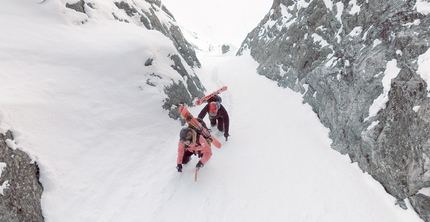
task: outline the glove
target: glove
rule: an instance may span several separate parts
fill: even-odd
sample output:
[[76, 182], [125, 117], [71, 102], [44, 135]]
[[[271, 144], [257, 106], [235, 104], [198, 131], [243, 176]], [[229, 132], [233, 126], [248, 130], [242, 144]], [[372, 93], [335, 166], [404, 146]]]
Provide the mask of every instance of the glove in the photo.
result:
[[198, 158], [202, 158], [203, 157], [203, 153], [200, 151], [198, 151]]
[[177, 168], [178, 172], [182, 172], [182, 164], [177, 164], [176, 170]]
[[201, 162], [202, 161], [199, 161], [196, 166], [196, 168], [200, 169], [200, 168], [204, 166]]

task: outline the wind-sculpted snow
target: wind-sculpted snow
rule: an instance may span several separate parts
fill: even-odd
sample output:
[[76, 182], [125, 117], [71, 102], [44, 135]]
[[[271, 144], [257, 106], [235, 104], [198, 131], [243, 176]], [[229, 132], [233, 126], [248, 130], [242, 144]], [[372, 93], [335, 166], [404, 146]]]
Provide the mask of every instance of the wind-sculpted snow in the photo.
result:
[[[192, 100], [203, 95], [204, 87], [200, 82], [193, 69], [201, 66], [193, 47], [184, 37], [173, 16], [163, 4], [158, 0], [134, 1], [129, 0], [113, 1], [109, 1], [101, 0], [88, 2], [84, 1], [62, 0], [66, 17], [70, 21], [75, 24], [84, 26], [91, 25], [93, 20], [104, 21], [114, 20], [135, 25], [147, 30], [154, 30], [159, 32], [166, 36], [173, 44], [177, 51], [172, 51], [167, 56], [174, 62], [171, 66], [183, 79], [178, 81], [174, 81], [167, 84], [164, 90], [167, 97], [164, 102], [163, 108], [169, 110], [169, 115], [176, 120], [179, 116], [176, 104], [184, 103], [192, 106]], [[148, 77], [148, 84], [154, 84], [154, 78]], [[160, 76], [158, 73], [150, 73], [151, 77], [155, 75]], [[153, 63], [146, 63], [150, 67]], [[151, 57], [146, 61], [155, 59]], [[186, 92], [185, 94], [177, 92]]]
[[[421, 60], [423, 67], [418, 64], [419, 57], [428, 50], [430, 41], [429, 20], [428, 16], [417, 11], [416, 1], [359, 1], [339, 1], [317, 0], [311, 1], [277, 0], [270, 11], [256, 28], [247, 36], [238, 52], [239, 56], [247, 49], [259, 64], [258, 73], [276, 81], [280, 87], [287, 87], [303, 94], [304, 102], [310, 104], [322, 123], [330, 129], [330, 137], [333, 141], [332, 148], [344, 154], [348, 154], [353, 162], [357, 162], [362, 170], [369, 173], [384, 186], [387, 192], [397, 198], [400, 206], [405, 207], [403, 200], [408, 198], [414, 203], [414, 207], [424, 220], [430, 221], [428, 202], [430, 197], [418, 193], [421, 189], [430, 186], [429, 162], [430, 152], [430, 101], [427, 95], [427, 82], [421, 78], [428, 68], [428, 62]], [[422, 70], [421, 75], [416, 73], [419, 66]]]

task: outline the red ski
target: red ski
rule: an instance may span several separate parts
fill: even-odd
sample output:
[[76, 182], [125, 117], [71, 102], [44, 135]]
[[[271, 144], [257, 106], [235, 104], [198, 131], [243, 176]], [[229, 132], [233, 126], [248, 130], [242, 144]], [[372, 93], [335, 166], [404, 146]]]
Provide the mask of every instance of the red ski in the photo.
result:
[[199, 99], [195, 102], [196, 105], [200, 105], [205, 102], [206, 102], [212, 97], [215, 95], [216, 95], [227, 90], [227, 86], [223, 86], [223, 87], [217, 90], [212, 93], [205, 96]]
[[189, 126], [193, 128], [197, 131], [197, 133], [201, 134], [204, 138], [212, 140], [212, 142], [211, 142], [215, 147], [220, 148], [221, 148], [222, 144], [212, 135], [210, 133], [205, 127], [203, 127], [201, 123], [195, 118], [192, 115], [182, 104], [179, 108], [179, 111], [184, 119], [185, 119], [188, 125]]

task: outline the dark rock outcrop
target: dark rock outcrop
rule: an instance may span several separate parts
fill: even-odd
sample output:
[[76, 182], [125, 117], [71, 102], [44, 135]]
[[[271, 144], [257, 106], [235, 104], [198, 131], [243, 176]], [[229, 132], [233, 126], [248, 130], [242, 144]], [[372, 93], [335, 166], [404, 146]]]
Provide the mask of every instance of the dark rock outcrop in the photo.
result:
[[[256, 28], [247, 36], [237, 54], [241, 54], [246, 50], [250, 50], [251, 55], [259, 64], [258, 73], [278, 82], [278, 86], [290, 88], [303, 94], [304, 103], [310, 104], [324, 126], [330, 129], [333, 149], [350, 156], [352, 162], [357, 162], [362, 170], [370, 174], [381, 183], [387, 192], [398, 199], [399, 204], [408, 198], [413, 204], [414, 209], [425, 221], [429, 221], [428, 197], [419, 193], [420, 189], [430, 186], [430, 100], [427, 96], [427, 84], [417, 73], [417, 58], [429, 49], [430, 35], [430, 21], [428, 17], [417, 12], [415, 6], [416, 1], [395, 1], [357, 0], [355, 5], [350, 1], [333, 0], [333, 5], [328, 5], [322, 0], [299, 1], [291, 0], [275, 0], [270, 11]], [[376, 114], [369, 111], [375, 102], [384, 92], [388, 101]], [[397, 76], [391, 79], [391, 84], [384, 87], [384, 79], [388, 74], [390, 65], [399, 70]]]
[[422, 194], [418, 194], [410, 197], [409, 198], [410, 201], [415, 210], [420, 216], [424, 221], [430, 221], [430, 199], [429, 197]]
[[31, 163], [31, 161], [27, 154], [17, 149], [8, 148], [6, 144], [6, 140], [14, 141], [10, 131], [9, 131], [4, 135], [0, 133], [0, 190], [4, 191], [0, 195], [0, 221], [15, 222], [31, 221], [32, 222], [44, 221], [41, 208], [41, 199], [43, 188], [39, 180], [39, 169], [37, 163]]
[[230, 51], [230, 46], [225, 44], [221, 46], [223, 47], [221, 48], [222, 50], [222, 54], [225, 54]]

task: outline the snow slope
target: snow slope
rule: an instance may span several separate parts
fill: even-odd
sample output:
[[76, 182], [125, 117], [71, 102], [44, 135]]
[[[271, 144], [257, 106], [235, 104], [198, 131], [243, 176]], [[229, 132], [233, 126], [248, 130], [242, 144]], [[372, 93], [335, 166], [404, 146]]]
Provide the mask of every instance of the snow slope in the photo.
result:
[[[349, 158], [331, 150], [327, 131], [320, 123], [310, 107], [301, 103], [301, 96], [289, 90], [278, 88], [276, 84], [255, 73], [256, 64], [249, 56], [237, 57], [209, 52], [198, 52], [203, 68], [195, 71], [210, 92], [226, 84], [230, 88], [222, 94], [223, 103], [230, 115], [231, 123], [230, 138], [221, 149], [213, 148], [213, 156], [201, 171], [197, 183], [193, 179], [194, 167], [198, 160], [195, 156], [180, 174], [175, 170], [178, 135], [181, 128], [179, 121], [173, 121], [161, 107], [163, 97], [159, 88], [147, 85], [144, 63], [148, 53], [158, 55], [153, 70], [168, 75], [170, 64], [163, 56], [175, 50], [168, 40], [156, 32], [144, 30], [134, 25], [110, 21], [97, 20], [84, 25], [74, 25], [64, 19], [55, 0], [41, 4], [25, 0], [2, 0], [0, 11], [0, 131], [12, 130], [17, 148], [27, 152], [41, 167], [41, 181], [44, 187], [42, 202], [43, 213], [47, 222], [106, 221], [347, 221], [374, 221], [385, 222], [421, 221], [411, 208], [406, 211], [394, 205], [395, 199], [387, 194], [380, 184], [349, 162]], [[192, 107], [191, 112], [196, 116], [202, 107]], [[215, 136], [222, 141], [222, 134], [213, 129]]]

